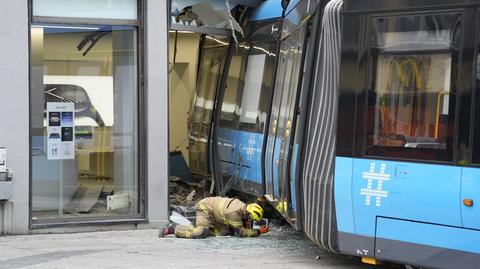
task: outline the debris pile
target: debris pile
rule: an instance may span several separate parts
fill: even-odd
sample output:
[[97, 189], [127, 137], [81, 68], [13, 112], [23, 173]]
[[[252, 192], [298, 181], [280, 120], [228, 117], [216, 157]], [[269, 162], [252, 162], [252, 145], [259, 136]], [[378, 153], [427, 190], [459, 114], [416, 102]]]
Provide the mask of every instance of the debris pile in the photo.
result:
[[170, 210], [175, 211], [193, 222], [195, 219], [195, 204], [202, 199], [206, 197], [210, 196], [208, 189], [208, 183], [206, 179], [197, 182], [188, 180], [183, 180], [182, 178], [174, 176], [170, 176]]

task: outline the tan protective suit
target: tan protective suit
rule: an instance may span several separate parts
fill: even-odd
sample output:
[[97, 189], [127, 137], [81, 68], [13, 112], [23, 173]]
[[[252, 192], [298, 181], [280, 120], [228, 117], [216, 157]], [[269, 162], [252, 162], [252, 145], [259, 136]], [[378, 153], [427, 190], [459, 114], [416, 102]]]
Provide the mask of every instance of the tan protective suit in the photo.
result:
[[187, 226], [179, 225], [175, 226], [175, 234], [177, 237], [188, 238], [202, 238], [211, 235], [218, 235], [222, 236], [229, 235], [237, 234], [242, 237], [254, 237], [259, 235], [259, 231], [255, 229], [243, 228], [243, 221], [246, 211], [246, 206], [244, 203], [237, 199], [225, 197], [209, 197], [201, 200], [195, 205], [196, 211], [196, 226], [191, 225]]

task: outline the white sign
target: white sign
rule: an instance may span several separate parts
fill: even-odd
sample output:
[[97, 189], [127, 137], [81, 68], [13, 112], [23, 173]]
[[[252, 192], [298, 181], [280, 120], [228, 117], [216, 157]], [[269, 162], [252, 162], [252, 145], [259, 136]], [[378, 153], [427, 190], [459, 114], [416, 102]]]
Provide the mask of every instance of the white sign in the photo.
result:
[[6, 165], [7, 167], [6, 160], [6, 148], [0, 148], [0, 173], [6, 173]]
[[246, 153], [248, 157], [248, 160], [252, 160], [253, 155], [254, 157], [255, 149], [254, 147], [256, 143], [255, 136], [255, 134], [251, 134], [249, 139], [248, 142], [248, 148], [246, 149]]
[[48, 102], [47, 105], [47, 159], [50, 160], [73, 159], [75, 158], [75, 123], [74, 125], [75, 115], [74, 111], [75, 107], [73, 102]]
[[[381, 207], [381, 198], [388, 198], [388, 192], [383, 189], [383, 182], [390, 180], [390, 174], [385, 174], [386, 164], [382, 163], [379, 173], [375, 173], [375, 167], [376, 165], [373, 161], [370, 165], [370, 168], [368, 172], [363, 172], [363, 179], [367, 179], [367, 188], [361, 188], [361, 195], [365, 195], [365, 205], [370, 206], [371, 204], [371, 198], [372, 196], [376, 198], [375, 206]], [[373, 187], [373, 182], [375, 179], [377, 182], [377, 187], [375, 190]]]

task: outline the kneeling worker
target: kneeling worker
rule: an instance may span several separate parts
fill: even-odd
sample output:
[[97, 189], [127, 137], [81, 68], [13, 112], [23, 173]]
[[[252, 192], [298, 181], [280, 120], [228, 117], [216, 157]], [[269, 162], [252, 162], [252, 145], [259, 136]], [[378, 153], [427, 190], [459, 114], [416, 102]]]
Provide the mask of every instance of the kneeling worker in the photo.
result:
[[160, 230], [159, 236], [163, 237], [167, 235], [174, 234], [178, 237], [185, 238], [204, 238], [208, 236], [219, 235], [219, 236], [236, 235], [243, 237], [255, 237], [261, 234], [269, 232], [268, 226], [263, 226], [258, 229], [252, 229], [253, 221], [258, 221], [262, 219], [263, 215], [263, 210], [261, 206], [255, 203], [249, 204], [248, 205], [237, 199], [225, 197], [209, 197], [201, 200], [195, 205], [196, 213], [196, 226], [190, 225], [186, 226], [182, 225], [171, 226]]

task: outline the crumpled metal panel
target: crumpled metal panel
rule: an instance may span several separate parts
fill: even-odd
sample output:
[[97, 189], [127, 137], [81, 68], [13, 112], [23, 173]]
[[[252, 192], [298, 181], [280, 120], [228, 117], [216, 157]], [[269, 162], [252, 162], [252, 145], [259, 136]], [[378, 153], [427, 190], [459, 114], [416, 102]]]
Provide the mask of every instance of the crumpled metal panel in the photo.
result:
[[[197, 26], [204, 26], [216, 28], [231, 29], [232, 27], [236, 31], [242, 33], [242, 29], [236, 20], [231, 15], [227, 8], [227, 1], [231, 11], [238, 5], [241, 5], [255, 8], [263, 1], [259, 0], [173, 0], [171, 7], [172, 13], [171, 15], [175, 17], [178, 23], [186, 23], [190, 25], [193, 23]], [[185, 8], [189, 10], [186, 12]]]
[[[173, 0], [172, 3], [172, 10], [173, 12], [176, 7], [180, 10], [188, 6], [191, 6], [196, 5], [202, 3], [207, 3], [211, 4], [214, 8], [214, 9], [219, 10], [225, 9], [225, 1], [223, 0]], [[261, 0], [229, 0], [230, 6], [232, 10], [235, 6], [240, 5], [251, 7], [256, 7], [260, 5], [263, 1]]]

